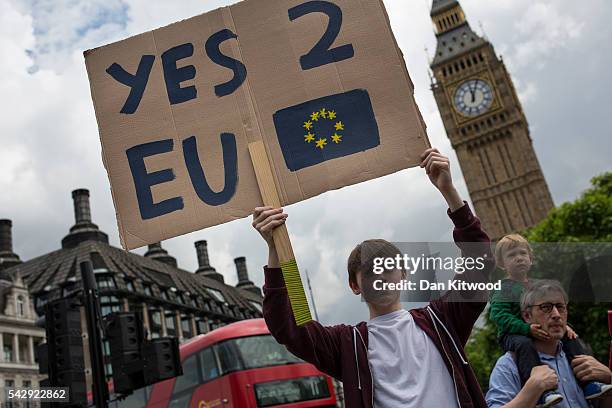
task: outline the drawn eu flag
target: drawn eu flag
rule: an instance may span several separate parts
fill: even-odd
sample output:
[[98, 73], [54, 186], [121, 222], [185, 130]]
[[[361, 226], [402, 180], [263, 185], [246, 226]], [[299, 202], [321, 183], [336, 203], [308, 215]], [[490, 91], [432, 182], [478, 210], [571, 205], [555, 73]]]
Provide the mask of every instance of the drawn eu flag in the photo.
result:
[[329, 96], [313, 100], [277, 111], [273, 116], [279, 143], [283, 153], [288, 170], [295, 171], [337, 158], [368, 150], [380, 144], [379, 132], [369, 95], [366, 90], [354, 90], [348, 92]]

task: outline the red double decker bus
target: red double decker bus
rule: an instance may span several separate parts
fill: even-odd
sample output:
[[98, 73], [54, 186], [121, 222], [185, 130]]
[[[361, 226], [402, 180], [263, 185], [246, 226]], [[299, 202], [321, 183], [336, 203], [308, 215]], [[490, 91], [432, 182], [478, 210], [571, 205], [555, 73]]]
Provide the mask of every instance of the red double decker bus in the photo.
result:
[[252, 319], [231, 324], [194, 338], [182, 345], [180, 350], [183, 369], [183, 375], [137, 391], [125, 400], [118, 403], [121, 408], [202, 408], [224, 407], [244, 408], [271, 407], [288, 408], [335, 407], [337, 402], [334, 386], [331, 378], [317, 370], [314, 366], [295, 357], [273, 339], [263, 319]]

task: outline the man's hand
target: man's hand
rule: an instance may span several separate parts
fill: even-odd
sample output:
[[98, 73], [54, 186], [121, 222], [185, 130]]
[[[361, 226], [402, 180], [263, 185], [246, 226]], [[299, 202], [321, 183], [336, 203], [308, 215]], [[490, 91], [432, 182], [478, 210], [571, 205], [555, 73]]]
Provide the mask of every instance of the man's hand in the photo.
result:
[[440, 153], [437, 148], [429, 148], [421, 156], [422, 161], [420, 166], [425, 169], [428, 176], [433, 185], [440, 191], [449, 191], [453, 188], [453, 184], [450, 169], [450, 162], [448, 158]]
[[266, 207], [258, 207], [254, 209], [252, 226], [257, 230], [267, 243], [269, 247], [274, 247], [272, 235], [273, 230], [286, 222], [288, 215], [284, 213], [282, 208], [275, 208], [268, 206]]
[[421, 156], [421, 162], [420, 166], [425, 169], [428, 176], [432, 184], [441, 192], [448, 204], [451, 212], [463, 207], [464, 203], [457, 192], [453, 184], [450, 168], [450, 160], [439, 152], [437, 148], [428, 148]]
[[544, 341], [550, 340], [550, 336], [549, 333], [542, 329], [541, 330], [541, 325], [537, 324], [531, 324], [530, 327], [530, 334], [533, 338]]
[[566, 325], [566, 329], [567, 337], [572, 340], [578, 338], [578, 334], [568, 325]]
[[558, 385], [558, 378], [556, 372], [547, 365], [541, 365], [533, 367], [529, 380], [526, 385], [530, 383], [539, 389], [542, 394], [544, 391], [556, 389]]
[[610, 384], [612, 380], [612, 374], [610, 369], [591, 356], [583, 355], [579, 355], [574, 358], [571, 363], [574, 373], [577, 379], [583, 382], [598, 381], [606, 384]]

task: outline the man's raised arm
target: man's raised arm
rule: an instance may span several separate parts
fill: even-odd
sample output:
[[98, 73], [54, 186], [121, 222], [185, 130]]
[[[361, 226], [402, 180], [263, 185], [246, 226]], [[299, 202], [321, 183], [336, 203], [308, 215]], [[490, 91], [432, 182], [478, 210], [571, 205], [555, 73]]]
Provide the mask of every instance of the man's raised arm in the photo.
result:
[[264, 286], [263, 315], [269, 330], [276, 341], [286, 346], [288, 350], [298, 357], [314, 365], [321, 371], [342, 381], [340, 338], [343, 331], [351, 331], [345, 326], [325, 327], [314, 320], [301, 326], [297, 326], [293, 314], [287, 290], [279, 263], [278, 256], [272, 238], [272, 231], [286, 221], [287, 217], [281, 208], [261, 207], [255, 209], [253, 217], [253, 226], [261, 235], [268, 244], [269, 250], [268, 265], [264, 268], [265, 280]]

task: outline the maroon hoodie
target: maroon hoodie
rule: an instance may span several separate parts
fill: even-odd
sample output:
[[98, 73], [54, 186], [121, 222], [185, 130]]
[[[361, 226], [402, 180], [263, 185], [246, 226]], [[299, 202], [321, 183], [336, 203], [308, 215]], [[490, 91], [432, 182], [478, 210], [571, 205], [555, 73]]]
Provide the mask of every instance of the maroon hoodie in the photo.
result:
[[[355, 326], [341, 325], [326, 327], [313, 321], [299, 327], [295, 324], [281, 269], [265, 267], [265, 277], [263, 311], [265, 321], [274, 338], [295, 355], [314, 365], [320, 370], [343, 382], [346, 407], [352, 408], [372, 408], [374, 387], [368, 359], [368, 333], [366, 321]], [[431, 302], [428, 306], [410, 311], [415, 322], [431, 339], [440, 353], [454, 382], [456, 397], [460, 408], [487, 408], [486, 403], [474, 373], [466, 359], [464, 349], [474, 324], [486, 305], [487, 293], [478, 293], [477, 301], [467, 302], [452, 301], [455, 296], [472, 297], [474, 292], [449, 292], [439, 299]], [[473, 215], [467, 204], [449, 215], [455, 226], [453, 233], [454, 239], [464, 256], [486, 256], [484, 275], [487, 279], [494, 267], [489, 238], [481, 228], [479, 219]], [[460, 278], [465, 281], [483, 281], [483, 272], [478, 277], [466, 271]], [[422, 392], [437, 392], [433, 383], [432, 387]], [[426, 375], [426, 373], [415, 373], [415, 375]], [[480, 243], [467, 245], [463, 243]]]

